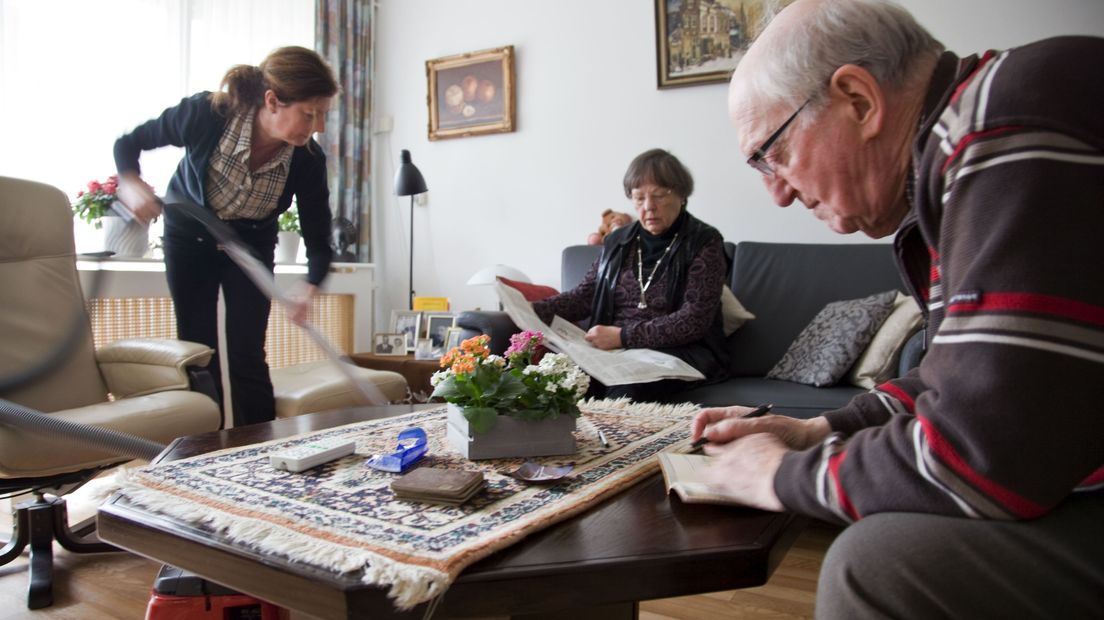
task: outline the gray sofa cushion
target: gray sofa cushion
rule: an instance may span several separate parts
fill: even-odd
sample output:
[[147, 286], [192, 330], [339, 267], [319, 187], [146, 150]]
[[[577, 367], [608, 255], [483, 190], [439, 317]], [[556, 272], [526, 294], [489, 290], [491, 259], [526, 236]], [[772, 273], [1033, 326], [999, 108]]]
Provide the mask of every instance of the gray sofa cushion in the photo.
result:
[[757, 405], [767, 403], [773, 404], [773, 413], [805, 419], [817, 416], [826, 411], [841, 407], [849, 402], [852, 397], [865, 391], [853, 386], [838, 385], [833, 387], [821, 388], [786, 381], [752, 377], [736, 377], [717, 384], [707, 385], [681, 393], [672, 399], [681, 402], [692, 402], [702, 406]]
[[902, 287], [890, 244], [794, 244], [746, 242], [737, 245], [731, 288], [743, 305], [757, 317], [749, 321], [727, 339], [731, 359], [730, 370], [733, 376], [765, 377], [769, 370], [778, 362], [801, 331], [825, 305], [831, 302], [862, 297]]

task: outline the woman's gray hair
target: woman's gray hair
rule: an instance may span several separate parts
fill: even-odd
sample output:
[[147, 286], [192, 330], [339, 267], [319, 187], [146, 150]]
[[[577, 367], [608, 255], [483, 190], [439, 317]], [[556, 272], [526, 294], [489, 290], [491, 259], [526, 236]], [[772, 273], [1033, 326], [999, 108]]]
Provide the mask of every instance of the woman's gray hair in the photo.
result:
[[[889, 0], [826, 0], [817, 3], [788, 36], [772, 39], [773, 48], [763, 55], [760, 69], [752, 78], [752, 91], [761, 102], [768, 104], [787, 102], [795, 109], [807, 99], [811, 99], [810, 107], [816, 109], [825, 99], [827, 83], [836, 69], [846, 64], [856, 65], [868, 71], [882, 85], [891, 90], [905, 86], [912, 75], [911, 68], [922, 60], [937, 60], [945, 48], [907, 10]], [[768, 21], [782, 8], [775, 5], [768, 8], [763, 20]], [[811, 120], [812, 115], [805, 115], [806, 120]]]

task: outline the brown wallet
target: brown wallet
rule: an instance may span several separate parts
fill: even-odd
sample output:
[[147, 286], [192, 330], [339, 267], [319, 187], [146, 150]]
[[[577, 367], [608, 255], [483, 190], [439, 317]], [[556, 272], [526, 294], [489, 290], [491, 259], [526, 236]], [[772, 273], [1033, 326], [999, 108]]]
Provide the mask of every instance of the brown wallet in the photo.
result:
[[396, 498], [413, 501], [459, 505], [464, 503], [481, 490], [484, 485], [483, 472], [429, 467], [420, 467], [394, 480], [391, 484], [391, 488]]

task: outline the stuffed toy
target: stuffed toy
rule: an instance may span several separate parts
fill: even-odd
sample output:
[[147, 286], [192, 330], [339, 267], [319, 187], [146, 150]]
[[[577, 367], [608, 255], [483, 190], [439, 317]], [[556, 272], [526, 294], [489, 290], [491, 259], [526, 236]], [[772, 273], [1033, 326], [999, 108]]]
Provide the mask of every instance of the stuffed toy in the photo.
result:
[[630, 224], [633, 220], [632, 216], [626, 213], [613, 211], [612, 209], [607, 209], [601, 214], [602, 221], [597, 232], [588, 234], [587, 245], [601, 245], [606, 235], [618, 228], [625, 225]]

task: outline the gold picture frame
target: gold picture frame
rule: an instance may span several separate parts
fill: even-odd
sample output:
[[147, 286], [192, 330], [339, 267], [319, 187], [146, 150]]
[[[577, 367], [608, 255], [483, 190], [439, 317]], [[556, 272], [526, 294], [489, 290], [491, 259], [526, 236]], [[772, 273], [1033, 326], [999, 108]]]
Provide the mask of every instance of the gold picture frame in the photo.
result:
[[[657, 89], [726, 82], [758, 34], [767, 0], [716, 0], [707, 4], [696, 0], [654, 0], [657, 65]], [[781, 6], [787, 5], [793, 0], [782, 0]]]
[[514, 50], [513, 45], [449, 56], [426, 61], [428, 88], [427, 100], [429, 112], [428, 137], [433, 140], [515, 131], [515, 93]]

